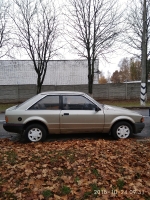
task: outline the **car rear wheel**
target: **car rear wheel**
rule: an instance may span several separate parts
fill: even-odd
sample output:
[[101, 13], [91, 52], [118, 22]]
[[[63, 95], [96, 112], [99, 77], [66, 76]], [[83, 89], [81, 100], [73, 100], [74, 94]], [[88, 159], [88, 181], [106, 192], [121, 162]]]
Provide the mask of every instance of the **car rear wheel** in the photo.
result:
[[112, 131], [112, 136], [116, 139], [124, 139], [130, 137], [132, 134], [132, 127], [128, 122], [122, 121], [117, 123], [113, 126]]
[[45, 128], [41, 125], [39, 124], [32, 124], [28, 126], [25, 131], [25, 137], [27, 141], [34, 142], [44, 141], [46, 138], [46, 134], [47, 136]]

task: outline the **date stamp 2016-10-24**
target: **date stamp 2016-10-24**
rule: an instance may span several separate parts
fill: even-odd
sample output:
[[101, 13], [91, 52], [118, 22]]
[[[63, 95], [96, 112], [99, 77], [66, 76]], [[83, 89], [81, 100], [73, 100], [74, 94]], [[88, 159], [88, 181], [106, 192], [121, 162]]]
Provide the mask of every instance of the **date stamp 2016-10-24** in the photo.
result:
[[133, 194], [131, 195], [135, 194], [142, 195], [144, 194], [144, 191], [142, 190], [114, 190], [116, 189], [108, 191], [104, 189], [102, 190], [94, 190], [94, 194], [97, 195], [103, 195], [110, 194], [115, 195], [120, 194], [124, 195], [127, 194]]

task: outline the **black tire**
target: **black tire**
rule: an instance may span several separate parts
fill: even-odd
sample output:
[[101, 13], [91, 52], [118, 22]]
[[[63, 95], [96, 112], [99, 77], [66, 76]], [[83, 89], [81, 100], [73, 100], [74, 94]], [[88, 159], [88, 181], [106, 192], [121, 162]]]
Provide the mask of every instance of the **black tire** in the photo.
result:
[[123, 139], [128, 138], [132, 135], [133, 131], [132, 127], [129, 123], [124, 121], [121, 121], [117, 123], [112, 127], [112, 135], [114, 138], [115, 139]]
[[47, 132], [46, 130], [42, 125], [38, 124], [33, 124], [29, 125], [25, 130], [24, 135], [26, 141], [35, 142], [44, 141], [46, 138]]

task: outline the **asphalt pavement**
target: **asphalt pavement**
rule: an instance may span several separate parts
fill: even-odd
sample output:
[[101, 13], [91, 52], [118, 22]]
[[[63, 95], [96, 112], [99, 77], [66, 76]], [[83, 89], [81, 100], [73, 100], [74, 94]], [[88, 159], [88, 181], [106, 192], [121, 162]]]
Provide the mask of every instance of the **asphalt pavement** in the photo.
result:
[[[132, 111], [135, 111], [143, 115], [144, 117], [145, 128], [143, 129], [141, 133], [137, 134], [134, 135], [133, 138], [139, 140], [150, 139], [150, 122], [149, 109], [132, 109]], [[80, 135], [74, 134], [70, 134], [72, 135], [56, 135], [50, 136], [48, 140], [56, 140], [67, 139], [65, 140], [72, 138], [70, 139], [77, 138], [92, 138], [90, 139], [95, 138], [109, 139], [112, 138], [108, 135], [107, 137], [107, 134], [98, 134], [100, 135], [94, 134], [78, 134]], [[0, 138], [9, 138], [13, 140], [18, 140], [19, 136], [19, 134], [6, 132], [3, 128], [3, 122], [5, 121], [5, 117], [4, 113], [0, 113]]]

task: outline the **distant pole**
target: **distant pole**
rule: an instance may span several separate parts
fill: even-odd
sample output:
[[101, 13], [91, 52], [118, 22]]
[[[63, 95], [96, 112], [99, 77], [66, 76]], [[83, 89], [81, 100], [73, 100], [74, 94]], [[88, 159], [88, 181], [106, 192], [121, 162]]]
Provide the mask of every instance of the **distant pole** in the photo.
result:
[[126, 79], [125, 88], [125, 97], [127, 100], [127, 88], [128, 90], [127, 85], [127, 81]]
[[17, 103], [19, 103], [19, 84], [17, 79]]
[[140, 102], [141, 106], [145, 106], [146, 105], [147, 95], [147, 15], [146, 4], [146, 0], [143, 0], [143, 26], [142, 43], [141, 51], [142, 55], [141, 62], [142, 69], [141, 86], [141, 98]]

